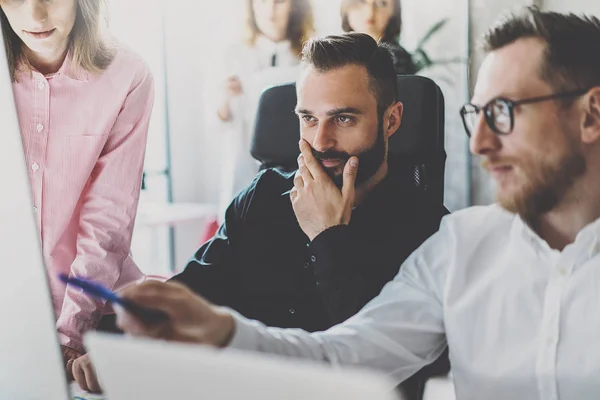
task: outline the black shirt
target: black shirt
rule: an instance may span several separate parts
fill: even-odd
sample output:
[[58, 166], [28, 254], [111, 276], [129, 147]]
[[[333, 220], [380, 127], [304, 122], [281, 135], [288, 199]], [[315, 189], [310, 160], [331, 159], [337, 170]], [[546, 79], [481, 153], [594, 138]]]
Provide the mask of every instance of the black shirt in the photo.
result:
[[239, 194], [227, 210], [224, 223], [215, 236], [198, 250], [183, 272], [173, 278], [216, 304], [231, 307], [247, 317], [258, 320], [270, 326], [289, 328], [301, 328], [310, 332], [325, 330], [357, 313], [366, 303], [378, 294], [384, 285], [396, 275], [402, 262], [425, 240], [438, 229], [442, 216], [448, 212], [443, 206], [429, 201], [426, 195], [413, 185], [409, 176], [392, 172], [398, 170], [390, 168], [388, 175], [353, 212], [349, 225], [335, 226], [319, 234], [311, 243], [298, 224], [287, 192], [293, 187], [293, 173], [283, 173], [276, 169], [268, 169], [261, 172], [249, 187]]

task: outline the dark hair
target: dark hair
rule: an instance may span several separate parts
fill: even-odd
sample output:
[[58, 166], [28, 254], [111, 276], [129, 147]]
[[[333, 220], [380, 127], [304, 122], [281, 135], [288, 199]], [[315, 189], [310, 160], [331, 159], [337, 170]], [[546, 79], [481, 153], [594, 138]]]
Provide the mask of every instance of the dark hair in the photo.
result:
[[484, 38], [484, 51], [490, 52], [501, 48], [524, 38], [538, 38], [544, 41], [546, 45], [543, 62], [540, 68], [540, 77], [558, 91], [577, 89], [584, 89], [600, 85], [600, 20], [592, 16], [580, 16], [573, 14], [564, 14], [542, 11], [535, 6], [526, 7], [520, 14], [511, 14], [489, 30]]
[[[394, 8], [393, 13], [387, 25], [383, 35], [380, 39], [381, 42], [390, 43], [398, 43], [400, 34], [402, 29], [401, 4], [401, 0], [391, 0], [394, 4]], [[342, 21], [342, 28], [344, 32], [351, 32], [355, 30], [349, 25], [348, 18], [348, 12], [351, 7], [356, 5], [361, 0], [343, 0], [340, 10], [340, 13]]]
[[[292, 5], [286, 33], [286, 39], [290, 40], [292, 49], [298, 54], [300, 53], [304, 42], [310, 37], [314, 31], [314, 20], [312, 6], [310, 0], [292, 0]], [[246, 42], [250, 45], [254, 45], [257, 36], [261, 33], [257, 25], [252, 5], [252, 0], [246, 0], [245, 38]]]
[[372, 38], [366, 34], [352, 32], [341, 35], [333, 35], [320, 38], [313, 38], [306, 42], [302, 51], [302, 63], [313, 67], [320, 72], [326, 72], [349, 65], [357, 65], [365, 67], [369, 75], [370, 87], [377, 100], [378, 111], [382, 113], [387, 107], [396, 102], [396, 73], [394, 67], [393, 58], [389, 48], [386, 44], [379, 44]]

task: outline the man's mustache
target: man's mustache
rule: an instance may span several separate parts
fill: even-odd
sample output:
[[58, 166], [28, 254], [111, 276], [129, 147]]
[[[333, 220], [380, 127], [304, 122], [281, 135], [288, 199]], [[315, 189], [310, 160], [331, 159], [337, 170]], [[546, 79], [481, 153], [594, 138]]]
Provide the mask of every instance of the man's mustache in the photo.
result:
[[320, 152], [314, 149], [312, 149], [313, 156], [318, 160], [320, 161], [336, 159], [334, 160], [342, 160], [345, 164], [346, 160], [347, 162], [351, 156], [347, 153], [345, 152], [341, 152], [333, 150], [328, 150], [324, 152]]

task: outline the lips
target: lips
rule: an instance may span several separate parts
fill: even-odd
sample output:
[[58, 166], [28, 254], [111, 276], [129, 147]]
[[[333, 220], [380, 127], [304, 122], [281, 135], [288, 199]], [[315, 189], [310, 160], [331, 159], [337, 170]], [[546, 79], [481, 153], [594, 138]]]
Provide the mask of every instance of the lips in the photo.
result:
[[336, 167], [342, 164], [342, 160], [338, 159], [322, 159], [324, 160], [320, 160], [323, 167], [327, 168], [331, 168]]
[[510, 165], [496, 165], [492, 166], [488, 166], [487, 170], [488, 169], [495, 180], [499, 181], [506, 177], [513, 169], [514, 168]]
[[55, 30], [56, 29], [50, 29], [52, 30], [40, 31], [23, 31], [29, 36], [38, 39], [43, 39], [48, 37], [52, 35]]

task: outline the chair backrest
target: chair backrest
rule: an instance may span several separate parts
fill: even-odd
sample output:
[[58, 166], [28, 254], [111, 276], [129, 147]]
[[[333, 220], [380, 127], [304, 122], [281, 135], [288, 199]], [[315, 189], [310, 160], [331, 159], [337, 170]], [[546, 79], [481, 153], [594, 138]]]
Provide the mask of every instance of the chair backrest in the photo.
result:
[[[415, 185], [428, 193], [439, 203], [443, 203], [445, 161], [446, 157], [444, 146], [444, 99], [441, 91], [435, 82], [425, 77], [410, 75], [398, 76], [398, 99], [404, 104], [404, 113], [401, 126], [389, 140], [389, 153], [398, 156], [403, 160], [402, 165], [411, 170]], [[297, 169], [298, 141], [300, 137], [299, 122], [294, 113], [296, 102], [295, 83], [268, 88], [264, 91], [260, 99], [255, 122], [251, 150], [251, 155], [261, 163], [261, 169], [275, 167], [290, 171]]]

